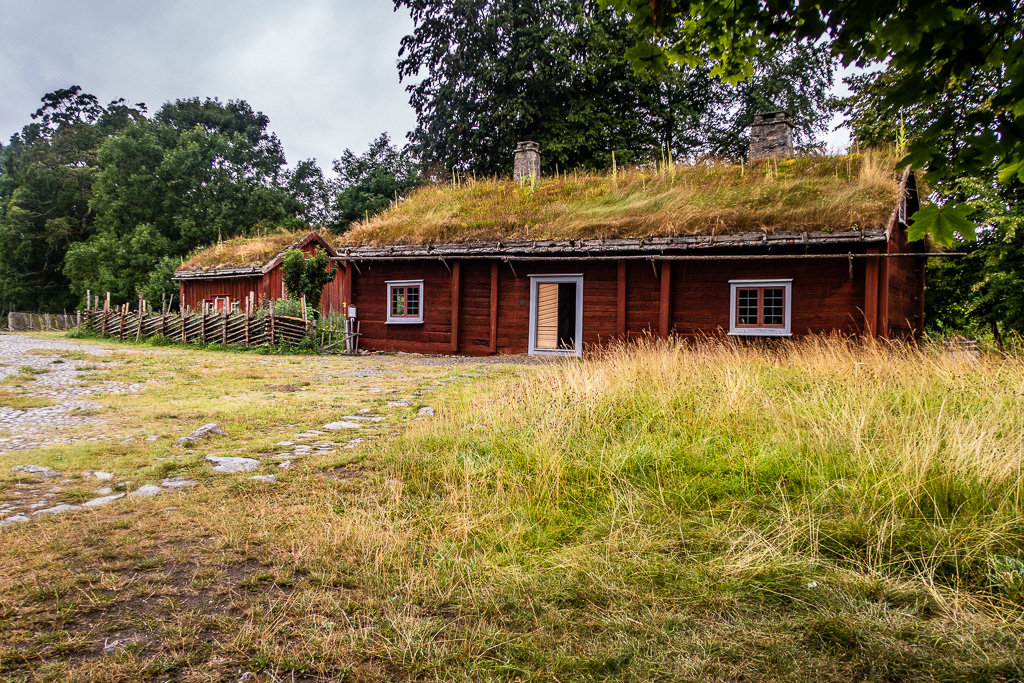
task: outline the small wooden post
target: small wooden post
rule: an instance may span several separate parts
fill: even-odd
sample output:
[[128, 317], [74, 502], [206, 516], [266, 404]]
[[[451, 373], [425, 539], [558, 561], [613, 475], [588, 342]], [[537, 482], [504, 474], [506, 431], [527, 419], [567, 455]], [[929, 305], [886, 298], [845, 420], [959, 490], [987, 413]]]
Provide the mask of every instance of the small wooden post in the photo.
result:
[[301, 308], [301, 312], [303, 320], [307, 322], [307, 316], [306, 297], [304, 293], [300, 296]]
[[107, 290], [106, 295], [105, 308], [103, 309], [109, 311], [110, 309], [110, 292], [108, 291]]
[[180, 313], [181, 325], [181, 338], [182, 344], [187, 344], [187, 323], [186, 314], [184, 310]]
[[230, 300], [227, 301], [228, 305], [224, 307], [223, 311], [222, 320], [222, 344], [227, 344], [227, 336], [228, 324], [229, 312]]
[[139, 301], [138, 318], [137, 323], [136, 338], [136, 342], [140, 341], [143, 322], [145, 307], [145, 301], [140, 297]]
[[661, 262], [660, 286], [659, 335], [663, 338], [667, 338], [669, 334], [671, 323], [671, 261], [665, 260]]
[[[864, 314], [865, 318], [864, 335], [869, 339], [873, 339], [877, 336], [878, 326], [877, 322], [878, 314], [879, 258], [867, 257], [865, 267], [865, 295]], [[868, 254], [878, 253], [878, 249], [873, 247], [868, 249]]]
[[491, 265], [490, 298], [490, 345], [489, 350], [491, 354], [496, 354], [497, 350], [498, 308], [499, 264], [497, 260], [492, 260]]
[[200, 321], [201, 325], [200, 336], [201, 341], [204, 345], [206, 342], [206, 327], [207, 311], [205, 305], [201, 313], [201, 317]]
[[[456, 259], [452, 265], [451, 306], [451, 321], [450, 352], [457, 355], [459, 347], [459, 330], [460, 302], [461, 298], [460, 293], [461, 284], [460, 269], [461, 262]], [[420, 304], [422, 307], [423, 303], [421, 300]]]
[[250, 297], [247, 301], [247, 309], [244, 318], [244, 325], [245, 345], [246, 347], [250, 346], [250, 326], [251, 304], [251, 291], [250, 293]]
[[626, 261], [620, 258], [617, 263], [618, 267], [617, 272], [617, 298], [616, 329], [617, 335], [620, 340], [625, 340], [626, 336], [626, 301], [627, 293], [626, 280], [627, 276], [626, 269]]
[[90, 305], [92, 300], [91, 291], [87, 289], [86, 304], [86, 311], [87, 313], [90, 309]]
[[274, 308], [274, 300], [270, 300], [269, 305], [269, 316], [268, 314], [269, 322], [269, 344], [273, 345], [275, 341], [275, 331]]

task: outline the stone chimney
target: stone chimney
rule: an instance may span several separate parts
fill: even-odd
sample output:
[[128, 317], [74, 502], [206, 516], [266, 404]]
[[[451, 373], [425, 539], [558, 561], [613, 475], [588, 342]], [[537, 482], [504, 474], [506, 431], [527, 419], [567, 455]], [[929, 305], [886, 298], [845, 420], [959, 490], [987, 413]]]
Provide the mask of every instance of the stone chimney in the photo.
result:
[[783, 111], [755, 114], [750, 133], [750, 147], [748, 157], [750, 161], [771, 157], [785, 157], [793, 155], [793, 125], [787, 112]]
[[513, 180], [517, 182], [530, 179], [532, 177], [540, 178], [540, 148], [538, 142], [526, 141], [518, 143], [514, 152], [514, 161]]

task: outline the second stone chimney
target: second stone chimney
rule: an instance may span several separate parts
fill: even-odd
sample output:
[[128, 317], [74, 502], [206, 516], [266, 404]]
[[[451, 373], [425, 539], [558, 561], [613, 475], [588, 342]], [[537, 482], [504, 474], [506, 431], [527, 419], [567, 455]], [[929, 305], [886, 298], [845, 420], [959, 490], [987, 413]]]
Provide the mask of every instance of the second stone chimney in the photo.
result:
[[537, 142], [528, 141], [518, 142], [514, 152], [514, 161], [513, 180], [519, 182], [530, 179], [531, 177], [540, 178], [540, 148]]
[[793, 125], [787, 112], [783, 111], [755, 114], [751, 127], [749, 157], [750, 161], [771, 157], [785, 157], [793, 155]]

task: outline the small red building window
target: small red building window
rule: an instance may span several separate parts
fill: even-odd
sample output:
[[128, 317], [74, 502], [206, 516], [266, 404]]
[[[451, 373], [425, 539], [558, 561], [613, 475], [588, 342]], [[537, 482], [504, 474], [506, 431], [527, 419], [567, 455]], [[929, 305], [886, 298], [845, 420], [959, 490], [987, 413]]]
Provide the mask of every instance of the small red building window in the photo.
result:
[[790, 334], [791, 320], [791, 280], [731, 280], [730, 325], [730, 335], [765, 335], [784, 336]]
[[423, 280], [413, 281], [387, 281], [387, 292], [388, 308], [387, 323], [392, 324], [414, 324], [423, 322]]

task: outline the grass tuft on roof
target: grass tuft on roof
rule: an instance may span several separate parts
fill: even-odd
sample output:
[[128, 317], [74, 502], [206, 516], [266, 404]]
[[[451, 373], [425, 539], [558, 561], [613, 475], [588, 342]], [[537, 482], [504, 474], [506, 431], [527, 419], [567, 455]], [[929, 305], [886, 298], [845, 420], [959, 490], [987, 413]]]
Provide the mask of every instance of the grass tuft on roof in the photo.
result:
[[296, 242], [310, 234], [309, 229], [300, 231], [280, 231], [258, 236], [233, 238], [211, 246], [195, 253], [175, 270], [179, 271], [207, 270], [217, 268], [230, 268], [262, 266]]
[[837, 156], [812, 155], [780, 160], [770, 159], [743, 165], [712, 161], [681, 165], [620, 170], [617, 174], [570, 172], [521, 184], [507, 179], [470, 180], [459, 184], [440, 184], [421, 188], [382, 214], [355, 225], [344, 237], [347, 245], [452, 243], [491, 240], [548, 240], [725, 234], [752, 231], [835, 231], [885, 226], [900, 197], [899, 153], [894, 150], [872, 150]]

